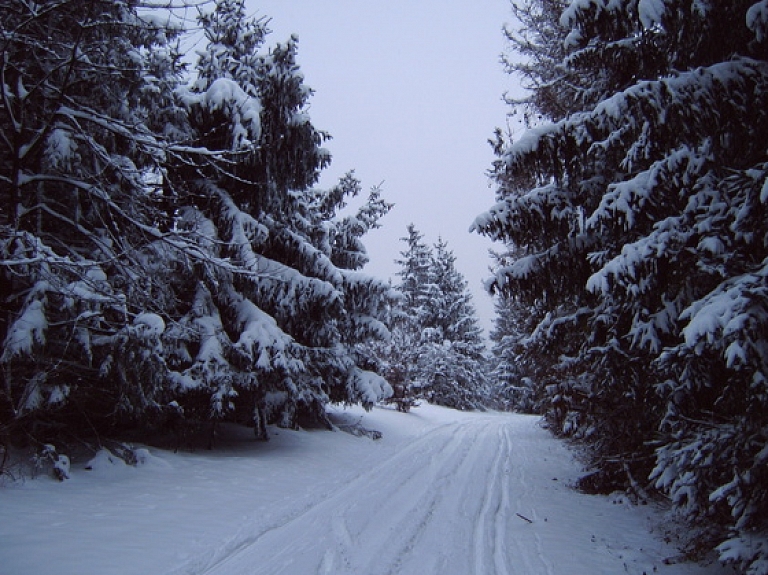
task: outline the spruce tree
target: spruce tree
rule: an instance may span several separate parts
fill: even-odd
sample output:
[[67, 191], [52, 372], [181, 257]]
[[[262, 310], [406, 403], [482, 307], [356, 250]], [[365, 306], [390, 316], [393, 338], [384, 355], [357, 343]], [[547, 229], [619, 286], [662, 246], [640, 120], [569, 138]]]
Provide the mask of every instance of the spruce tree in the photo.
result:
[[485, 346], [466, 282], [455, 266], [455, 256], [441, 239], [433, 248], [425, 243], [422, 234], [411, 224], [407, 227], [408, 235], [402, 239], [407, 245], [399, 260], [401, 282], [396, 287], [400, 297], [392, 313], [391, 326], [392, 338], [383, 354], [389, 380], [392, 385], [401, 387], [406, 396], [425, 399], [434, 403], [460, 409], [470, 409], [481, 407], [487, 394], [484, 357]]
[[456, 256], [440, 238], [434, 246], [428, 274], [428, 295], [423, 316], [422, 344], [424, 349], [420, 358], [420, 378], [423, 388], [422, 392], [426, 398], [435, 403], [461, 409], [470, 409], [480, 407], [488, 393], [485, 369], [485, 345], [467, 284], [463, 276], [455, 267]]
[[400, 238], [408, 247], [400, 253], [401, 259], [394, 261], [401, 267], [397, 274], [401, 279], [396, 288], [399, 298], [390, 313], [390, 330], [392, 335], [388, 348], [383, 354], [387, 368], [386, 376], [391, 385], [395, 388], [396, 396], [421, 397], [420, 388], [422, 384], [418, 367], [422, 352], [421, 348], [424, 324], [430, 288], [429, 283], [429, 270], [432, 254], [430, 247], [424, 241], [423, 236], [412, 223], [407, 226], [407, 236]]
[[257, 436], [265, 439], [267, 422], [290, 427], [318, 423], [328, 426], [324, 406], [330, 401], [371, 405], [390, 392], [384, 379], [364, 369], [356, 345], [369, 338], [387, 336], [383, 321], [389, 286], [358, 271], [367, 259], [360, 239], [390, 208], [375, 189], [357, 216], [340, 217], [339, 212], [349, 197], [359, 194], [360, 183], [350, 175], [329, 191], [312, 188], [331, 157], [321, 145], [328, 135], [314, 128], [306, 111], [312, 91], [306, 87], [296, 61], [297, 43], [295, 37], [264, 52], [265, 22], [248, 20], [242, 0], [225, 0], [199, 19], [209, 42], [198, 63], [198, 78], [184, 97], [194, 138], [184, 160], [168, 171], [170, 184], [181, 201], [177, 226], [196, 239], [204, 256], [193, 265], [185, 289], [188, 304], [175, 323], [183, 328], [169, 335], [169, 362], [173, 364], [182, 409], [198, 418], [232, 418], [254, 424]]
[[326, 424], [325, 403], [332, 401], [371, 405], [391, 391], [358, 345], [371, 338], [387, 338], [384, 320], [391, 292], [387, 284], [360, 272], [367, 260], [362, 238], [391, 207], [375, 187], [356, 214], [340, 214], [349, 198], [361, 193], [360, 183], [350, 174], [329, 190], [313, 188], [331, 157], [321, 144], [328, 137], [312, 125], [307, 112], [310, 93], [296, 62], [296, 38], [265, 51], [266, 23], [246, 18], [243, 1], [223, 0], [199, 19], [208, 43], [191, 84], [182, 82], [180, 58], [172, 43], [183, 30], [159, 14], [141, 11], [135, 2], [97, 1], [82, 5], [62, 0], [42, 5], [13, 2], [0, 7], [2, 30], [2, 104], [0, 111], [1, 200], [11, 209], [0, 212], [0, 242], [2, 286], [0, 415], [7, 429], [30, 428], [48, 420], [54, 433], [78, 423], [98, 432], [117, 424], [141, 425], [146, 429], [181, 420], [233, 419], [252, 423], [263, 438], [269, 421], [292, 427], [302, 422]]
[[[755, 572], [764, 572], [768, 507], [764, 454], [768, 443], [766, 339], [768, 238], [765, 233], [766, 210], [768, 70], [765, 29], [766, 2], [674, 2], [580, 0], [572, 2], [551, 26], [567, 28], [561, 67], [568, 72], [546, 84], [551, 96], [562, 83], [563, 105], [539, 109], [554, 121], [528, 132], [516, 142], [499, 142], [495, 172], [499, 203], [475, 222], [476, 230], [520, 248], [522, 254], [497, 274], [492, 287], [537, 303], [547, 313], [535, 331], [559, 359], [554, 368], [559, 377], [548, 412], [560, 424], [588, 439], [602, 468], [618, 463], [630, 474], [646, 473], [690, 519], [724, 525], [731, 538], [719, 547], [722, 557]], [[540, 52], [556, 56], [559, 46], [541, 46]]]
[[539, 319], [536, 308], [526, 305], [510, 294], [497, 293], [494, 302], [494, 328], [489, 335], [492, 344], [489, 371], [491, 405], [499, 409], [527, 413], [539, 413], [541, 409], [542, 367], [546, 364], [539, 355], [540, 350], [531, 334]]
[[[171, 43], [180, 29], [139, 14], [137, 3], [107, 0], [82, 3], [69, 0], [39, 3], [11, 0], [0, 5], [0, 73], [2, 92], [0, 103], [0, 271], [0, 335], [3, 384], [0, 388], [0, 419], [9, 433], [17, 428], [36, 429], [42, 440], [65, 419], [73, 427], [102, 426], [125, 417], [131, 419], [157, 409], [165, 403], [164, 371], [157, 341], [164, 326], [155, 297], [156, 285], [140, 251], [163, 236], [158, 226], [164, 216], [154, 185], [165, 158], [166, 140], [151, 129], [154, 111], [177, 82], [179, 70]], [[112, 365], [118, 376], [106, 376]]]

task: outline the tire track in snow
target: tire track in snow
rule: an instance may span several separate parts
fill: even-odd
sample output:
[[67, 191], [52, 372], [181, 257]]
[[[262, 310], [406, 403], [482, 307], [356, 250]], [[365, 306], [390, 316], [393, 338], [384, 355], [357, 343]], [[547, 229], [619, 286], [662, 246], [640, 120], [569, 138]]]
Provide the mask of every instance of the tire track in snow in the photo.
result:
[[[192, 561], [180, 569], [172, 571], [170, 575], [208, 575], [238, 573], [258, 574], [263, 573], [272, 575], [281, 572], [272, 569], [282, 569], [278, 561], [288, 557], [285, 549], [272, 550], [270, 559], [260, 565], [240, 566], [240, 558], [276, 535], [304, 523], [318, 523], [322, 518], [342, 514], [352, 509], [373, 485], [378, 485], [377, 498], [384, 501], [393, 496], [416, 476], [424, 473], [423, 469], [412, 465], [413, 461], [425, 460], [438, 453], [440, 461], [450, 461], [461, 443], [462, 433], [456, 433], [466, 425], [446, 424], [429, 431], [404, 448], [374, 467], [351, 479], [343, 488], [326, 499], [310, 504], [257, 533], [237, 537], [214, 552], [213, 556], [202, 557]], [[336, 573], [341, 573], [340, 569], [346, 569], [350, 561], [344, 558], [348, 541], [332, 540], [316, 571], [324, 574], [329, 568]], [[320, 535], [328, 539], [328, 529], [323, 529]], [[429, 468], [434, 468], [436, 462], [432, 461]], [[397, 481], [390, 481], [397, 476]], [[381, 481], [385, 477], [389, 479]]]
[[[480, 548], [466, 550], [468, 554], [476, 553], [481, 557], [487, 557], [496, 570], [479, 570], [484, 575], [507, 575], [505, 545], [505, 518], [502, 506], [509, 500], [501, 491], [509, 456], [508, 436], [497, 423], [490, 420], [480, 425], [458, 425], [448, 431], [452, 439], [440, 449], [435, 449], [430, 462], [415, 473], [409, 473], [392, 483], [394, 503], [389, 509], [386, 500], [352, 536], [356, 561], [342, 563], [339, 559], [345, 556], [344, 551], [332, 553], [333, 561], [328, 560], [328, 552], [321, 563], [319, 573], [381, 575], [467, 573], [471, 572], [469, 562], [466, 570], [457, 571], [457, 557], [445, 557], [438, 554], [445, 550], [429, 546], [436, 541], [454, 540], [456, 544], [448, 547], [454, 551], [466, 547], [466, 541], [472, 541], [472, 533], [462, 537], [455, 531], [462, 529], [456, 520], [469, 509], [471, 527], [476, 533], [488, 531], [490, 544], [484, 544], [486, 536], [482, 534]], [[478, 494], [484, 494], [485, 501], [480, 501]]]
[[351, 563], [349, 553], [353, 546], [353, 542], [344, 516], [340, 513], [334, 513], [331, 521], [332, 531], [336, 544], [329, 547], [326, 551], [318, 571], [318, 575], [332, 575], [349, 569]]
[[191, 575], [287, 575], [316, 573], [320, 575], [442, 575], [446, 574], [503, 575], [545, 573], [535, 559], [535, 552], [510, 538], [510, 523], [529, 490], [519, 491], [524, 479], [519, 457], [526, 456], [525, 450], [514, 449], [511, 430], [506, 419], [490, 416], [484, 419], [448, 424], [431, 430], [376, 465], [353, 478], [324, 500], [316, 501], [258, 532], [237, 536], [212, 556], [202, 557], [173, 573]]
[[[473, 445], [467, 441], [469, 425], [463, 424], [450, 431], [451, 435], [450, 448], [436, 451], [426, 467], [412, 475], [398, 486], [397, 494], [408, 494], [393, 506], [391, 512], [384, 509], [376, 525], [377, 530], [384, 527], [390, 535], [382, 541], [377, 535], [378, 531], [372, 530], [365, 534], [367, 539], [360, 556], [370, 559], [367, 566], [354, 572], [357, 573], [393, 575], [401, 573], [404, 565], [416, 550], [418, 540], [432, 522], [435, 513], [446, 496], [446, 486], [457, 479], [456, 472], [465, 461]], [[414, 506], [406, 505], [408, 500], [415, 500]]]
[[[391, 537], [366, 551], [371, 556], [379, 556], [391, 551], [395, 557], [382, 572], [388, 575], [396, 573], [469, 573], [474, 572], [480, 575], [509, 575], [507, 554], [506, 527], [509, 498], [505, 490], [509, 489], [510, 440], [506, 426], [498, 420], [488, 419], [482, 424], [455, 431], [460, 442], [459, 455], [432, 463], [431, 490], [427, 499], [416, 511], [416, 518], [411, 514], [403, 517], [404, 525], [412, 525], [405, 536], [400, 537], [405, 543], [397, 547]], [[461, 549], [466, 549], [466, 567], [460, 569], [461, 556], [446, 557], [439, 554], [446, 550], [428, 547], [437, 540], [444, 545], [446, 540], [456, 543], [447, 547], [455, 553]], [[368, 565], [355, 573], [379, 573], [374, 565]], [[463, 534], [461, 521], [467, 518], [467, 532]]]
[[[498, 545], [496, 520], [499, 514], [500, 499], [500, 492], [499, 479], [502, 474], [501, 470], [504, 459], [504, 450], [506, 446], [502, 440], [503, 432], [503, 427], [499, 427], [497, 431], [497, 441], [493, 465], [485, 481], [482, 504], [478, 515], [474, 518], [473, 557], [475, 575], [507, 575], [506, 566], [496, 555]], [[489, 570], [488, 559], [493, 559], [494, 571]], [[488, 539], [494, 539], [489, 543]]]
[[511, 451], [512, 443], [509, 434], [508, 426], [504, 425], [501, 427], [502, 433], [502, 440], [500, 448], [504, 455], [503, 464], [499, 467], [500, 477], [500, 496], [501, 500], [495, 516], [495, 536], [494, 559], [497, 575], [509, 575], [508, 564], [509, 563], [507, 537], [507, 522], [512, 514], [510, 507], [510, 495]]

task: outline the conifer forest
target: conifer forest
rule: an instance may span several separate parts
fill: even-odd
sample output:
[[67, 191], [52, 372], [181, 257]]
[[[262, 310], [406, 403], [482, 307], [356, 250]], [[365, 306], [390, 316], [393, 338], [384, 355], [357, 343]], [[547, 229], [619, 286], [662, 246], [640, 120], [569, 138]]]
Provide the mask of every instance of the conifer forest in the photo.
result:
[[[749, 575], [768, 575], [768, 0], [510, 0], [501, 65], [521, 95], [507, 95], [507, 128], [486, 127], [496, 160], [488, 168], [496, 203], [469, 217], [471, 232], [494, 240], [486, 278], [465, 278], [447, 240], [426, 237], [415, 220], [391, 252], [399, 271], [391, 280], [368, 273], [367, 234], [388, 224], [386, 184], [370, 186], [351, 171], [326, 190], [318, 182], [331, 161], [328, 133], [311, 122], [311, 69], [302, 69], [298, 38], [272, 41], [267, 17], [253, 16], [244, 0], [146, 2], [142, 0], [0, 0], [0, 476], [14, 477], [23, 457], [47, 458], [60, 480], [69, 475], [69, 459], [82, 441], [173, 441], [175, 449], [187, 449], [192, 437], [214, 437], [217, 426], [240, 425], [265, 442], [275, 430], [336, 429], [331, 406], [386, 406], [406, 413], [423, 403], [468, 412], [516, 412], [536, 415], [550, 432], [581, 452], [589, 471], [576, 486], [594, 493], [623, 492], [636, 503], [664, 503], [697, 535], [697, 550]], [[482, 279], [494, 302], [493, 330], [484, 335], [468, 285]], [[201, 37], [195, 53], [183, 48], [191, 32]]]

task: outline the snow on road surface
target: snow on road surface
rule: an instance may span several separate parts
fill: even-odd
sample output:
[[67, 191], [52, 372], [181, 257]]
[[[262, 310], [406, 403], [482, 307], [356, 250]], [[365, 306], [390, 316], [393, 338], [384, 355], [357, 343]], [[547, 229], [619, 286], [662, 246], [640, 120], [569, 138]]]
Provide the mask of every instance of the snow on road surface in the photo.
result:
[[337, 412], [339, 423], [359, 422], [385, 434], [378, 442], [344, 433], [273, 431], [273, 439], [267, 445], [231, 432], [212, 453], [177, 454], [156, 450], [138, 467], [106, 464], [88, 472], [74, 467], [72, 479], [60, 484], [46, 478], [0, 488], [0, 575], [281, 575], [540, 575], [651, 574], [711, 575], [729, 572], [714, 563], [706, 566], [671, 561], [679, 552], [662, 541], [659, 512], [650, 506], [633, 507], [616, 498], [583, 495], [568, 487], [582, 471], [567, 448], [541, 428], [537, 417], [489, 413], [462, 413], [423, 404], [406, 415], [384, 407], [368, 414], [356, 409]]

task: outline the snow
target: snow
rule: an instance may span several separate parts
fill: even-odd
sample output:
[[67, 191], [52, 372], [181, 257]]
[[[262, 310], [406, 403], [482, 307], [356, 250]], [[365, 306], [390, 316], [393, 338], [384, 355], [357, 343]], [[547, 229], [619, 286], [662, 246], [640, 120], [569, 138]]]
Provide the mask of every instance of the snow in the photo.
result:
[[717, 256], [725, 253], [726, 247], [723, 241], [718, 237], [709, 236], [701, 239], [697, 249], [701, 252], [708, 252], [709, 254]]
[[764, 40], [766, 31], [768, 27], [768, 0], [763, 0], [752, 5], [746, 15], [746, 26], [755, 33], [756, 39], [760, 42]]
[[6, 361], [16, 355], [26, 355], [30, 354], [35, 343], [42, 345], [45, 341], [45, 333], [48, 326], [43, 302], [39, 300], [34, 300], [29, 303], [20, 317], [11, 325], [4, 345], [5, 349], [2, 360]]
[[749, 315], [744, 311], [750, 309], [751, 300], [747, 289], [751, 284], [759, 285], [761, 277], [748, 274], [724, 283], [705, 297], [695, 302], [680, 314], [681, 320], [689, 320], [688, 324], [682, 331], [687, 346], [694, 347], [702, 340], [713, 341], [717, 338], [733, 336], [741, 331], [749, 319]]
[[5, 485], [0, 490], [0, 562], [2, 572], [16, 575], [153, 574], [163, 575], [354, 574], [376, 575], [381, 573], [461, 575], [641, 573], [713, 575], [726, 572], [717, 565], [667, 564], [663, 561], [680, 554], [662, 540], [659, 511], [651, 506], [632, 507], [621, 497], [584, 496], [569, 486], [582, 471], [565, 444], [552, 438], [536, 417], [493, 413], [465, 413], [423, 404], [406, 415], [388, 408], [333, 410], [330, 417], [341, 428], [358, 426], [383, 432], [380, 441], [345, 433], [271, 430], [271, 442], [254, 442], [250, 430], [224, 427], [214, 451], [175, 453], [144, 447], [136, 451], [137, 466], [123, 465], [110, 451], [100, 450], [86, 463], [72, 460], [66, 482], [43, 478]]
[[56, 128], [52, 130], [47, 139], [46, 160], [52, 168], [71, 169], [71, 161], [74, 157], [77, 149], [76, 143], [72, 140], [71, 135], [68, 131], [60, 128]]
[[642, 210], [643, 206], [647, 202], [652, 191], [651, 181], [651, 170], [641, 172], [630, 180], [609, 185], [607, 193], [603, 196], [599, 208], [585, 221], [588, 229], [596, 228], [598, 222], [602, 220], [610, 220], [612, 216], [617, 219], [623, 219], [628, 230], [635, 226], [635, 213]]
[[522, 257], [509, 266], [502, 269], [497, 272], [497, 275], [501, 274], [510, 276], [515, 278], [526, 279], [530, 276], [538, 271], [541, 267], [539, 253]]
[[348, 385], [354, 390], [349, 395], [352, 397], [359, 397], [363, 405], [370, 406], [393, 395], [393, 391], [389, 383], [379, 375], [374, 372], [362, 370], [358, 368], [353, 370], [350, 376]]
[[[647, 143], [664, 137], [663, 130], [665, 126], [673, 125], [671, 111], [681, 114], [676, 118], [682, 123], [693, 122], [690, 111], [696, 111], [695, 118], [700, 123], [720, 121], [714, 116], [708, 118], [704, 111], [717, 109], [716, 103], [720, 93], [743, 89], [745, 83], [757, 91], [765, 90], [765, 62], [741, 58], [691, 70], [658, 80], [639, 82], [627, 89], [601, 101], [592, 111], [576, 113], [556, 123], [544, 124], [526, 132], [518, 141], [509, 143], [504, 152], [504, 161], [511, 168], [523, 163], [526, 157], [536, 153], [541, 157], [554, 150], [566, 140], [580, 147], [590, 145], [589, 156], [599, 158], [601, 154], [625, 146], [624, 138], [632, 132], [644, 135], [629, 149], [624, 161], [626, 168], [648, 158]], [[671, 156], [671, 160], [688, 156], [703, 156], [683, 147]], [[589, 4], [591, 0], [577, 0], [563, 14], [574, 16], [578, 4]], [[669, 107], [669, 101], [680, 103], [679, 107]]]
[[133, 322], [135, 326], [140, 327], [145, 338], [149, 338], [158, 337], [162, 335], [165, 330], [165, 321], [158, 315], [153, 313], [145, 312], [137, 315]]
[[103, 448], [96, 452], [93, 458], [88, 461], [84, 469], [93, 472], [97, 475], [107, 475], [112, 473], [119, 472], [127, 465], [124, 460], [115, 455], [109, 449]]
[[766, 178], [761, 189], [760, 198], [760, 202], [764, 204], [768, 202], [768, 178]]
[[151, 1], [142, 3], [140, 12], [138, 16], [141, 22], [151, 28], [157, 29], [158, 33], [163, 33], [168, 29], [175, 31], [182, 31], [186, 29], [186, 24], [184, 19], [170, 11], [164, 10], [168, 5], [166, 0], [156, 3]]
[[182, 89], [179, 93], [186, 106], [201, 105], [209, 111], [224, 110], [229, 109], [233, 117], [233, 149], [244, 149], [249, 147], [260, 138], [261, 126], [260, 120], [262, 109], [261, 102], [256, 98], [249, 96], [236, 81], [228, 78], [216, 78], [204, 92], [198, 94]]
[[[765, 555], [765, 539], [756, 534], [750, 534], [748, 533], [742, 536], [733, 538], [726, 541], [721, 544], [718, 549], [724, 559], [739, 561], [749, 558], [755, 559], [760, 551]], [[750, 567], [745, 575], [760, 575], [768, 570], [768, 561], [761, 559], [757, 559]]]
[[627, 9], [628, 0], [572, 0], [561, 16], [560, 21], [561, 26], [566, 27], [574, 26], [578, 20], [578, 14], [584, 12], [594, 9], [597, 15], [604, 11], [613, 12]]
[[638, 14], [641, 23], [645, 29], [651, 29], [656, 25], [662, 23], [662, 20], [665, 13], [665, 0], [639, 0], [638, 5]]

